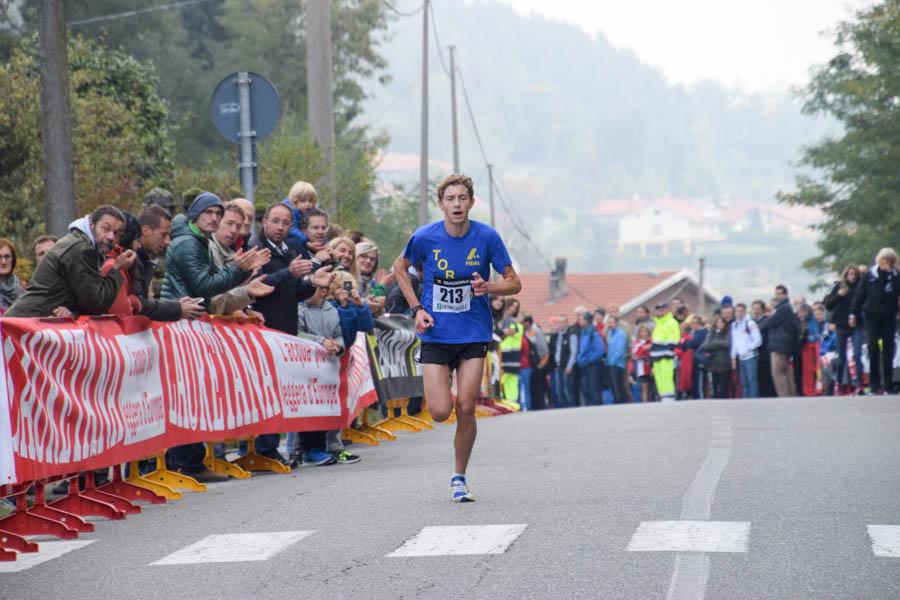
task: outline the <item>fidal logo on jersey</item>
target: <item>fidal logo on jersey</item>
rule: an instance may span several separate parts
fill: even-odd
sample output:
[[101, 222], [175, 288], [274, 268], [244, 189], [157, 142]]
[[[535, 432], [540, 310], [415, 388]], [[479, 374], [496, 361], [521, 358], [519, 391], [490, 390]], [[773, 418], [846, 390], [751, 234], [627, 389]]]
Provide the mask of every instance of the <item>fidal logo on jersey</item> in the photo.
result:
[[473, 266], [477, 267], [481, 266], [481, 258], [477, 251], [477, 247], [473, 247], [469, 253], [466, 259], [466, 266]]

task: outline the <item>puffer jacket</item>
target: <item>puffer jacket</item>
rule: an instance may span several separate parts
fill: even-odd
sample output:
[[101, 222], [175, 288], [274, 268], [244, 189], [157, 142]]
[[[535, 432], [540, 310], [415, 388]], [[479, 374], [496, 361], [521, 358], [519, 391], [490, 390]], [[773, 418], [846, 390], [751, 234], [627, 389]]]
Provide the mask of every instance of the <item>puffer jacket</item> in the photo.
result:
[[900, 273], [895, 269], [889, 272], [881, 271], [876, 265], [871, 267], [869, 272], [857, 288], [851, 306], [850, 313], [854, 315], [864, 314], [866, 318], [872, 318], [878, 320], [890, 320], [896, 318], [898, 310], [898, 298], [900, 298]]
[[248, 275], [232, 264], [221, 270], [216, 266], [209, 253], [209, 241], [205, 236], [194, 231], [191, 227], [185, 215], [177, 215], [172, 224], [172, 240], [166, 255], [166, 273], [162, 288], [162, 298], [172, 300], [187, 296], [203, 298], [208, 311], [211, 304], [212, 297], [227, 291], [241, 284]]

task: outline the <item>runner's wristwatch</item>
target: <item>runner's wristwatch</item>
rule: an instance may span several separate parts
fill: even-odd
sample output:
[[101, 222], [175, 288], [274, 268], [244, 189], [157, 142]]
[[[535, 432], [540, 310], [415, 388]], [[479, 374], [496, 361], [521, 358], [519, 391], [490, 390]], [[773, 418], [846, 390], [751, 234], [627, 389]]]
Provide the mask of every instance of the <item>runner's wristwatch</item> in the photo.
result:
[[424, 310], [424, 306], [420, 304], [412, 308], [412, 311], [414, 317], [420, 310]]

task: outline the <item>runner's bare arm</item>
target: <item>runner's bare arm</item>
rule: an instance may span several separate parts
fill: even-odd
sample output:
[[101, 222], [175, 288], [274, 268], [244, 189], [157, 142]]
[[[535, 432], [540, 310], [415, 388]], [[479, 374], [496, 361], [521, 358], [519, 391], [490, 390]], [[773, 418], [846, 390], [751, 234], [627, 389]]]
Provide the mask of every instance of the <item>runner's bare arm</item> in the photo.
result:
[[512, 266], [506, 266], [502, 274], [502, 279], [498, 281], [493, 281], [487, 282], [487, 290], [488, 294], [501, 296], [518, 294], [521, 290], [522, 286], [520, 278]]
[[395, 261], [393, 265], [393, 272], [397, 283], [407, 302], [410, 307], [414, 307], [420, 304], [419, 298], [416, 295], [410, 278], [408, 270], [411, 265], [408, 259], [401, 255]]

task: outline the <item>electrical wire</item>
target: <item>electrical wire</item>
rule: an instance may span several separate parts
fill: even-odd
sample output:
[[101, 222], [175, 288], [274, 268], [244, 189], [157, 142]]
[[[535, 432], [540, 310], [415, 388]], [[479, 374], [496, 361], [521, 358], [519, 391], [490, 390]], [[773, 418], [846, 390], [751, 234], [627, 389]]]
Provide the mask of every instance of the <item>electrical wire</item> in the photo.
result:
[[391, 2], [387, 0], [383, 0], [384, 5], [390, 10], [399, 16], [404, 17], [412, 17], [422, 12], [428, 0], [424, 1], [421, 7], [414, 11], [410, 12], [401, 11]]
[[135, 10], [77, 20], [66, 23], [66, 27], [72, 27], [92, 24], [105, 21], [136, 16], [158, 11], [180, 8], [213, 1], [214, 0], [183, 0], [185, 1], [175, 2], [169, 4], [156, 6]]
[[430, 0], [426, 0], [427, 3], [431, 5], [430, 16], [437, 49], [437, 53], [440, 58], [441, 64], [445, 73], [451, 77], [451, 73], [444, 60], [443, 53], [443, 48], [440, 41], [436, 20], [434, 7]]

